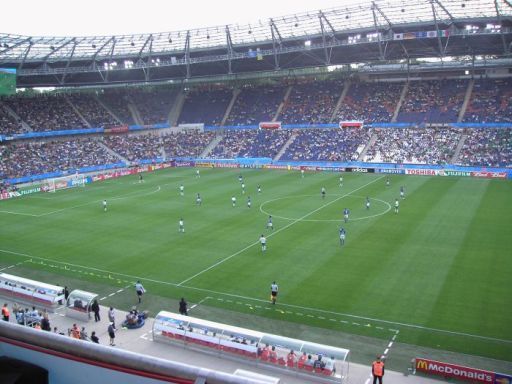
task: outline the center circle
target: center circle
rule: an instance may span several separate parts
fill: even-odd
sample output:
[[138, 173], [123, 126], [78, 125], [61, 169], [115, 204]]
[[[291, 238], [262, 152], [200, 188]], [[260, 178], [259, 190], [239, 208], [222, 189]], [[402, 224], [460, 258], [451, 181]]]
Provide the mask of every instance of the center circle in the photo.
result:
[[[322, 210], [323, 206], [318, 207], [310, 213], [306, 213], [301, 217], [290, 217], [273, 213], [265, 207], [274, 202], [278, 201], [294, 199], [315, 197], [316, 198], [321, 199], [319, 195], [291, 195], [277, 198], [265, 201], [260, 205], [259, 209], [263, 214], [271, 216], [275, 218], [291, 221], [316, 222], [344, 222], [343, 217], [342, 210], [338, 210], [340, 219], [307, 219], [309, 215]], [[370, 211], [364, 210], [364, 212], [373, 213], [367, 215], [353, 217], [351, 213], [350, 221], [356, 221], [374, 218], [385, 214], [391, 210], [391, 204], [381, 199], [369, 197], [370, 203], [379, 202], [378, 206], [383, 207], [376, 213], [373, 214], [374, 210]], [[335, 204], [336, 201], [343, 202], [343, 198], [354, 198], [361, 201], [360, 206], [364, 208], [366, 197], [353, 195], [329, 195], [332, 196], [337, 196], [337, 198], [329, 202], [322, 204], [326, 207], [331, 204]], [[350, 206], [346, 207], [352, 210]]]

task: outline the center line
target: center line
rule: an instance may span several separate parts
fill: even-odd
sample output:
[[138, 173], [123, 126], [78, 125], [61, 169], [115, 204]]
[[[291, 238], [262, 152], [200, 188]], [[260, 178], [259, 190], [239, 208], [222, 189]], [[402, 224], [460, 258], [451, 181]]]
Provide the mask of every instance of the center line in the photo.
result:
[[[269, 238], [281, 232], [313, 214], [345, 197], [346, 197], [357, 191], [364, 188], [373, 183], [385, 177], [382, 176], [362, 186], [357, 188], [354, 190], [337, 198], [330, 202], [325, 204], [290, 223], [276, 231], [271, 233], [267, 238]], [[177, 284], [179, 286], [180, 286], [201, 275], [207, 272], [221, 264], [240, 254], [256, 245], [260, 244], [259, 240], [258, 240], [233, 254], [222, 259], [216, 263], [205, 269], [188, 278]]]

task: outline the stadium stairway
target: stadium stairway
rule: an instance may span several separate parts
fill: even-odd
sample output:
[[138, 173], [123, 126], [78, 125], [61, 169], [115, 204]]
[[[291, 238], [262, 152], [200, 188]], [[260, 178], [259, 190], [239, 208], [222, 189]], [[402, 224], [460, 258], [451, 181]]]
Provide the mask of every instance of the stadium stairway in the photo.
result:
[[141, 117], [136, 105], [130, 100], [127, 105], [128, 109], [130, 112], [132, 117], [136, 124], [140, 125], [144, 125], [144, 122], [142, 118]]
[[17, 121], [21, 121], [21, 123], [23, 131], [28, 132], [33, 132], [33, 131], [32, 127], [20, 118], [9, 106], [5, 104], [0, 101], [0, 108], [2, 108]]
[[364, 161], [365, 155], [366, 157], [367, 152], [375, 143], [377, 139], [377, 135], [374, 133], [372, 133], [372, 135], [370, 138], [370, 139], [361, 152], [361, 153], [358, 157], [357, 161]]
[[130, 161], [118, 153], [113, 150], [105, 144], [102, 140], [98, 140], [98, 144], [103, 148], [109, 153], [114, 156], [118, 158], [126, 164], [130, 164]]
[[176, 126], [176, 125], [181, 114], [182, 109], [185, 101], [185, 95], [182, 89], [177, 95], [175, 99], [174, 103], [169, 113], [168, 118], [169, 125], [172, 127]]
[[79, 117], [85, 125], [89, 128], [93, 127], [91, 125], [80, 112], [78, 109], [67, 96], [64, 96], [64, 98], [68, 104]]
[[338, 112], [350, 88], [351, 84], [351, 80], [348, 80], [344, 85], [342, 92], [332, 113], [329, 123], [331, 123], [335, 122], [337, 118]]
[[275, 157], [274, 157], [273, 161], [279, 161], [280, 159], [287, 149], [295, 140], [298, 135], [298, 134], [293, 133], [287, 141], [279, 151]]
[[122, 124], [122, 122], [120, 118], [103, 102], [101, 100], [97, 95], [94, 95], [95, 100], [97, 101], [99, 105], [105, 109], [119, 124]]
[[215, 137], [202, 152], [199, 157], [202, 158], [207, 158], [208, 156], [219, 143], [222, 140], [223, 136], [224, 135], [218, 134]]
[[456, 164], [457, 160], [458, 162], [459, 155], [467, 138], [467, 136], [466, 134], [462, 134], [460, 139], [455, 150], [455, 152], [450, 162], [452, 164]]
[[282, 102], [280, 104], [272, 120], [272, 122], [276, 122], [278, 119], [289, 97], [292, 90], [293, 86], [289, 86], [287, 89]]
[[400, 98], [396, 106], [391, 122], [395, 123], [396, 122], [402, 105], [404, 101], [408, 91], [409, 86], [409, 82], [408, 81], [404, 83], [404, 86], [401, 93]]
[[471, 99], [472, 91], [474, 86], [475, 80], [471, 79], [468, 84], [468, 86], [466, 90], [465, 97], [459, 113], [457, 121], [458, 123], [462, 122], [466, 111], [468, 106]]
[[234, 89], [233, 90], [233, 94], [229, 104], [226, 110], [220, 125], [223, 126], [224, 126], [229, 116], [237, 98], [241, 91], [240, 89], [236, 88]]

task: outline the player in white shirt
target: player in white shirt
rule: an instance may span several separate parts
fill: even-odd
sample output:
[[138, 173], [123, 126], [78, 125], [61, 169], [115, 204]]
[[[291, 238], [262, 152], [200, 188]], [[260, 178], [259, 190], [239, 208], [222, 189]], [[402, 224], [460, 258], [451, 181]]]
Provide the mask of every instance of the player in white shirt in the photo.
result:
[[242, 190], [242, 194], [245, 194], [245, 183], [242, 182], [241, 186]]
[[236, 205], [236, 197], [234, 196], [233, 195], [231, 199], [232, 205], [232, 207], [235, 207]]
[[404, 186], [401, 186], [400, 189], [400, 197], [402, 200], [405, 199], [405, 190]]
[[184, 222], [183, 218], [180, 218], [179, 223], [179, 231], [180, 233], [184, 233], [185, 231], [184, 226]]
[[197, 193], [196, 200], [196, 205], [197, 205], [201, 206], [202, 204], [202, 199], [199, 193]]
[[321, 193], [322, 199], [325, 199], [326, 194], [326, 190], [325, 187], [322, 187], [321, 189]]
[[258, 194], [262, 193], [261, 192], [261, 186], [259, 185], [258, 184], [257, 189]]
[[370, 201], [369, 197], [366, 197], [366, 201], [365, 206], [366, 204], [366, 209], [369, 210], [370, 208]]
[[105, 200], [103, 200], [102, 205], [105, 213], [107, 210], [107, 201]]
[[301, 169], [301, 178], [304, 178], [304, 171], [305, 170]]
[[179, 187], [179, 192], [181, 196], [184, 196], [184, 186], [182, 183]]
[[196, 171], [196, 178], [200, 178], [200, 172], [198, 168]]
[[339, 183], [340, 189], [343, 185], [343, 176], [340, 176], [339, 179]]
[[266, 237], [262, 234], [260, 237], [259, 242], [260, 240], [262, 252], [265, 252], [267, 248], [266, 247]]
[[398, 213], [399, 209], [399, 202], [398, 198], [396, 199], [395, 200], [394, 209], [396, 215]]

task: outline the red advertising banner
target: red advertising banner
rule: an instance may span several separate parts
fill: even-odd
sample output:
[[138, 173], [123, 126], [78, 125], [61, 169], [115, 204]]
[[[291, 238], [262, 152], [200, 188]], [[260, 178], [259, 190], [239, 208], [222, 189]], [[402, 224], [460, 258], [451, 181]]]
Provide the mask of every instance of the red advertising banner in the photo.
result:
[[464, 380], [481, 383], [494, 383], [495, 377], [495, 373], [493, 372], [447, 363], [437, 361], [423, 358], [415, 358], [415, 370], [428, 374], [440, 375], [446, 377], [455, 378], [460, 380]]
[[499, 178], [503, 179], [507, 178], [507, 173], [505, 172], [495, 172], [483, 171], [481, 172], [471, 172], [471, 176], [473, 177], [488, 178]]
[[127, 125], [123, 125], [119, 126], [112, 126], [104, 129], [104, 133], [124, 133], [129, 131], [129, 126]]
[[281, 122], [260, 122], [259, 124], [259, 128], [262, 129], [272, 129], [270, 130], [277, 129], [281, 129]]
[[342, 128], [361, 128], [364, 126], [364, 122], [362, 121], [340, 121], [339, 123], [339, 127]]

